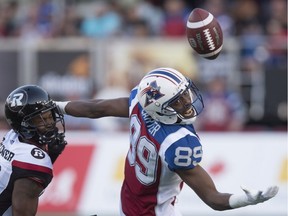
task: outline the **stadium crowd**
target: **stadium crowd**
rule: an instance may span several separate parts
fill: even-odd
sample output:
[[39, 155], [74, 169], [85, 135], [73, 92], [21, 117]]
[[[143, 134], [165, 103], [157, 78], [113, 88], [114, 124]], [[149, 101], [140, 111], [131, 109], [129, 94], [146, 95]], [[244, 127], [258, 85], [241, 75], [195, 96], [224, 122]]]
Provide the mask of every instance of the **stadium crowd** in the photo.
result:
[[[253, 108], [253, 101], [266, 97], [257, 95], [257, 87], [261, 81], [265, 70], [287, 70], [287, 1], [283, 0], [208, 0], [195, 1], [185, 0], [99, 0], [95, 1], [89, 0], [82, 1], [78, 0], [67, 0], [63, 1], [51, 0], [21, 1], [13, 0], [0, 1], [0, 38], [17, 38], [27, 40], [32, 39], [61, 38], [76, 37], [102, 39], [107, 38], [151, 38], [155, 37], [176, 38], [185, 37], [185, 31], [187, 17], [193, 8], [200, 7], [210, 11], [219, 21], [225, 37], [239, 37], [240, 49], [240, 57], [239, 62], [242, 82], [240, 88], [243, 92], [235, 92], [228, 88], [223, 77], [216, 76], [211, 80], [205, 82], [203, 88], [205, 90], [204, 97], [207, 97], [207, 103], [214, 104], [209, 107], [216, 107], [219, 114], [217, 119], [211, 119], [209, 112], [214, 112], [207, 110], [199, 127], [204, 130], [243, 130], [250, 112], [255, 116], [259, 111], [258, 107]], [[234, 121], [230, 124], [226, 124], [228, 120]], [[249, 105], [250, 110], [244, 108]], [[287, 112], [285, 119], [287, 124]], [[249, 96], [247, 96], [248, 89], [249, 87]], [[215, 122], [220, 123], [215, 126]]]
[[[287, 2], [284, 0], [236, 0], [232, 1], [224, 0], [195, 1], [183, 0], [124, 0], [120, 1], [114, 0], [81, 1], [73, 0], [59, 1], [47, 0], [27, 1], [7, 0], [0, 2], [0, 37], [69, 37], [73, 36], [90, 37], [97, 37], [95, 38], [120, 36], [127, 37], [151, 37], [155, 36], [170, 37], [180, 37], [185, 35], [185, 27], [187, 17], [193, 8], [200, 7], [204, 8], [211, 12], [219, 21], [226, 35], [242, 35], [247, 36], [251, 35], [260, 36], [261, 34], [276, 35], [283, 35], [287, 34]], [[255, 41], [246, 44], [249, 48], [251, 44], [256, 45]]]

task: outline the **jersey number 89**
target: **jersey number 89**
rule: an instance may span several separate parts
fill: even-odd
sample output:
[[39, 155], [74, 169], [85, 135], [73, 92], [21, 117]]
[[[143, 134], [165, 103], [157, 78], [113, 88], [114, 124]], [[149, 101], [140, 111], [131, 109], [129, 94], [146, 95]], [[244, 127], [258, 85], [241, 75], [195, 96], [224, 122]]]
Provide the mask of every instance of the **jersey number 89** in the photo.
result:
[[[130, 166], [134, 166], [137, 179], [143, 184], [147, 186], [153, 184], [156, 180], [158, 160], [158, 154], [157, 149], [154, 143], [148, 139], [145, 135], [141, 137], [141, 127], [139, 119], [136, 115], [132, 115], [130, 123], [130, 137], [131, 147], [128, 153], [128, 159]], [[194, 167], [198, 164], [197, 160], [201, 159], [202, 155], [202, 146], [196, 146], [192, 149], [189, 147], [180, 147], [180, 146], [175, 149], [175, 153], [174, 164], [179, 167], [186, 167], [191, 166], [191, 161]]]
[[135, 171], [137, 179], [144, 185], [150, 185], [154, 183], [156, 179], [157, 163], [158, 157], [157, 150], [155, 144], [148, 140], [146, 136], [141, 136], [140, 138], [141, 132], [141, 126], [139, 120], [136, 115], [132, 115], [130, 123], [130, 137], [131, 147], [128, 153], [128, 158], [130, 166], [135, 166]]

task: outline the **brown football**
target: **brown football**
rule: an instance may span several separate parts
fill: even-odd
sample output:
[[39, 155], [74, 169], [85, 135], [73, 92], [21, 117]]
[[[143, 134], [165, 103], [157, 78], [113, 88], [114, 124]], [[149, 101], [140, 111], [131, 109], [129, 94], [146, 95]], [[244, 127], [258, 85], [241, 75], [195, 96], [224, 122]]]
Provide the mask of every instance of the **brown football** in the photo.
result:
[[187, 21], [186, 30], [188, 40], [191, 47], [201, 56], [207, 59], [211, 60], [217, 58], [221, 51], [223, 46], [223, 33], [221, 27], [216, 18], [212, 14], [205, 10], [200, 8], [195, 8], [190, 14]]

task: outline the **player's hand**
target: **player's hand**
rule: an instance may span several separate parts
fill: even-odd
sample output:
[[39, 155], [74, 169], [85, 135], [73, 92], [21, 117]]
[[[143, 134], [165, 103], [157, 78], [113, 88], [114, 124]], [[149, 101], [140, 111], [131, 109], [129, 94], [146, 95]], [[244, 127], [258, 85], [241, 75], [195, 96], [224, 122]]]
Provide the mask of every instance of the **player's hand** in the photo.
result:
[[257, 190], [259, 191], [248, 190], [247, 188], [243, 187], [241, 187], [242, 189], [245, 193], [251, 205], [263, 202], [270, 199], [276, 195], [279, 189], [278, 186], [270, 186], [265, 191]]
[[279, 187], [277, 186], [271, 186], [264, 190], [265, 191], [259, 190], [250, 190], [244, 187], [241, 187], [245, 194], [246, 195], [232, 195], [229, 200], [229, 205], [230, 203], [231, 208], [236, 208], [243, 207], [249, 205], [254, 205], [268, 200], [272, 198], [278, 193]]

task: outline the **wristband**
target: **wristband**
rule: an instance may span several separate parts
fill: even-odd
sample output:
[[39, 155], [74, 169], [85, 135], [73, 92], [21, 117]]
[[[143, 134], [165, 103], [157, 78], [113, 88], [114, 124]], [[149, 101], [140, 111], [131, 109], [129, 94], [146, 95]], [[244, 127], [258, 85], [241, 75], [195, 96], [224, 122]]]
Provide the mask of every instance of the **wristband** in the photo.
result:
[[229, 199], [229, 203], [230, 207], [234, 209], [234, 208], [238, 208], [243, 207], [249, 205], [248, 197], [245, 195], [238, 195], [232, 194], [234, 195], [231, 195]]
[[70, 101], [62, 101], [64, 102], [60, 101], [55, 101], [55, 103], [59, 108], [62, 113], [62, 114], [66, 114], [65, 108], [66, 106]]

